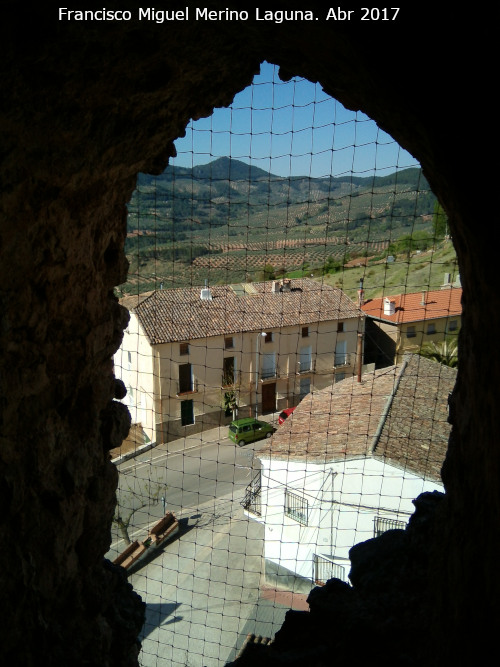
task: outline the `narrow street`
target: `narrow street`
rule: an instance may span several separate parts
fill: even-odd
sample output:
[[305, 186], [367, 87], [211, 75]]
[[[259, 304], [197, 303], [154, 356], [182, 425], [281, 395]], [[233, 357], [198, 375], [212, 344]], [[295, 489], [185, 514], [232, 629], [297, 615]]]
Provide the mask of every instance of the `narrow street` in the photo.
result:
[[[145, 667], [160, 666], [221, 667], [234, 658], [248, 633], [252, 632], [272, 637], [282, 624], [289, 603], [269, 594], [260, 596], [263, 567], [263, 526], [244, 516], [241, 503], [252, 474], [253, 451], [261, 446], [261, 441], [238, 448], [226, 436], [227, 428], [217, 429], [161, 446], [118, 465], [120, 472], [119, 501], [133, 508], [141, 493], [157, 493], [158, 501], [135, 512], [130, 522], [129, 533], [132, 540], [144, 538], [148, 528], [164, 514], [163, 497], [167, 509], [175, 513], [180, 522], [180, 532], [158, 552], [156, 556], [132, 571], [128, 579], [147, 604], [147, 614], [142, 636], [141, 666]], [[115, 533], [109, 557], [114, 558], [125, 546], [115, 525]]]

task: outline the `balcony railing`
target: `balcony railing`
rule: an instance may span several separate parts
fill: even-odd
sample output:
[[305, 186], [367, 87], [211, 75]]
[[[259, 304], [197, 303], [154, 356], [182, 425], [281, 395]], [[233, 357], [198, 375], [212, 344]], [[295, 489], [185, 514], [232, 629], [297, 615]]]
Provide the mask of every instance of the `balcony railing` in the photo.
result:
[[315, 373], [316, 359], [310, 359], [306, 361], [297, 361], [296, 372], [298, 374], [311, 373]]
[[277, 369], [275, 368], [266, 368], [261, 370], [260, 379], [263, 380], [269, 379], [278, 377], [277, 376]]
[[258, 516], [261, 516], [262, 512], [261, 507], [261, 472], [259, 471], [254, 477], [246, 489], [245, 497], [241, 503], [245, 510]]
[[352, 364], [352, 354], [350, 353], [336, 353], [334, 359], [334, 366], [336, 367], [347, 366], [351, 366]]

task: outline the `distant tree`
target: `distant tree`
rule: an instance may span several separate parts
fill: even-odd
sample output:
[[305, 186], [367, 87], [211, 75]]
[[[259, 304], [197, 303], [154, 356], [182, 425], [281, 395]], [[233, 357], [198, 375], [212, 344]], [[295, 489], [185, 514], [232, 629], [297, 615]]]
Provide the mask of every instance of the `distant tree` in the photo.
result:
[[323, 274], [335, 273], [342, 268], [342, 262], [334, 259], [334, 257], [330, 255], [325, 262], [322, 268]]
[[444, 238], [448, 232], [448, 219], [446, 214], [440, 203], [436, 200], [434, 207], [433, 220], [433, 224], [434, 238], [439, 239]]
[[406, 254], [410, 258], [411, 253], [417, 250], [423, 250], [427, 249], [433, 240], [431, 237], [431, 233], [424, 230], [418, 230], [413, 233], [402, 236], [397, 240], [390, 244], [387, 250], [387, 254], [392, 255]]
[[457, 367], [458, 363], [458, 341], [455, 339], [449, 339], [449, 338], [439, 342], [432, 342], [422, 345], [419, 354], [424, 357], [428, 358], [450, 367]]
[[263, 269], [261, 273], [261, 279], [265, 281], [266, 280], [274, 280], [276, 276], [276, 273], [274, 267], [270, 264], [266, 264]]

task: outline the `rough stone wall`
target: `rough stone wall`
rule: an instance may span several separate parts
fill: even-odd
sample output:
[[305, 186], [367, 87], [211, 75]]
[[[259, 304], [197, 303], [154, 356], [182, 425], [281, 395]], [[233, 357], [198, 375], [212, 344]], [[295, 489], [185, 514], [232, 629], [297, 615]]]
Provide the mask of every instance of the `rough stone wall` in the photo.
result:
[[[489, 626], [500, 591], [491, 531], [498, 530], [500, 510], [498, 420], [495, 396], [499, 366], [496, 343], [499, 315], [495, 281], [496, 254], [489, 235], [478, 231], [490, 211], [482, 177], [487, 127], [480, 108], [467, 102], [473, 83], [464, 91], [463, 73], [473, 71], [476, 83], [485, 54], [464, 49], [454, 16], [453, 28], [415, 7], [398, 25], [350, 25], [326, 23], [187, 22], [171, 24], [61, 23], [52, 2], [32, 10], [9, 0], [2, 6], [2, 102], [0, 106], [2, 211], [0, 234], [1, 350], [0, 540], [0, 583], [2, 591], [2, 652], [6, 663], [32, 665], [43, 655], [47, 665], [135, 665], [143, 606], [117, 571], [102, 563], [109, 544], [117, 474], [106, 453], [127, 433], [128, 418], [113, 400], [124, 390], [113, 379], [111, 360], [127, 318], [111, 292], [125, 277], [125, 205], [134, 189], [136, 172], [160, 173], [189, 119], [209, 115], [214, 107], [229, 104], [235, 93], [249, 84], [262, 59], [280, 64], [283, 78], [298, 74], [317, 82], [348, 107], [365, 111], [421, 161], [427, 177], [449, 214], [464, 288], [464, 310], [459, 378], [452, 405], [453, 435], [445, 470], [446, 498], [440, 506], [438, 528], [428, 546], [438, 567], [430, 570], [427, 610], [434, 615], [434, 637], [427, 637], [430, 661], [460, 659], [476, 649], [470, 610], [482, 628]], [[321, 17], [325, 11], [320, 3], [308, 3]], [[277, 3], [276, 8], [289, 9], [294, 3]], [[138, 8], [125, 0], [120, 7]], [[233, 5], [213, 2], [218, 9]], [[475, 29], [469, 15], [468, 30]]]

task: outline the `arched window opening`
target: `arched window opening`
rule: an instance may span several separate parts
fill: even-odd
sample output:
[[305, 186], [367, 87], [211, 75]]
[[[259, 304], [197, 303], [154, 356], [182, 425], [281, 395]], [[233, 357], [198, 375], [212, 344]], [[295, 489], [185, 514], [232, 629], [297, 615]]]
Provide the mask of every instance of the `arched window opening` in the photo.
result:
[[114, 455], [121, 474], [113, 544], [109, 556], [128, 566], [132, 583], [148, 604], [141, 663], [148, 666], [160, 657], [185, 665], [188, 655], [198, 654], [205, 664], [222, 664], [234, 658], [249, 633], [273, 638], [288, 608], [305, 608], [308, 590], [334, 576], [348, 582], [350, 546], [388, 531], [404, 529], [413, 510], [412, 500], [423, 491], [442, 490], [440, 471], [448, 438], [447, 401], [455, 383], [457, 359], [456, 341], [461, 322], [460, 277], [446, 219], [416, 160], [363, 113], [349, 111], [314, 84], [299, 78], [281, 82], [274, 66], [264, 62], [251, 87], [237, 95], [231, 105], [188, 125], [185, 137], [176, 142], [177, 155], [160, 177], [141, 174], [129, 205], [126, 251], [130, 264], [128, 280], [118, 289], [122, 303], [131, 310], [131, 319], [115, 361], [115, 374], [124, 381], [133, 425], [130, 437]]

